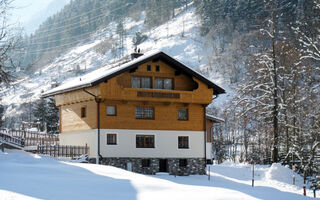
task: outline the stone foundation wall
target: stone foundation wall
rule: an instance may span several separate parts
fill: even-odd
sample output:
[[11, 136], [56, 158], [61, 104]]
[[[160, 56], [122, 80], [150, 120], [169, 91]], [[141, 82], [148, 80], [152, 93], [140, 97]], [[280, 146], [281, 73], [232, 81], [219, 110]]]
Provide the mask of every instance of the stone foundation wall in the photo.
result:
[[[109, 165], [124, 169], [127, 169], [127, 163], [131, 162], [132, 170], [134, 172], [145, 174], [154, 174], [158, 172], [159, 172], [159, 165], [160, 159], [167, 159], [168, 167], [167, 165], [168, 173], [171, 175], [186, 176], [186, 175], [195, 174], [205, 174], [205, 159], [203, 158], [186, 158], [187, 162], [187, 164], [184, 168], [179, 166], [179, 162], [180, 158], [103, 158], [101, 162], [101, 163], [105, 165]], [[150, 161], [150, 166], [148, 167], [142, 167], [142, 161], [144, 159], [149, 159]]]

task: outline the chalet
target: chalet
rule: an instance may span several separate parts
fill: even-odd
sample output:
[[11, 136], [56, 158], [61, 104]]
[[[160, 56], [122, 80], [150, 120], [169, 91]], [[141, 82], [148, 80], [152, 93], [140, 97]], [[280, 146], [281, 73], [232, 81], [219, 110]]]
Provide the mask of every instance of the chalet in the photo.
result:
[[172, 174], [204, 174], [206, 161], [211, 159], [210, 151], [207, 150], [208, 141], [206, 135], [206, 106], [212, 102], [212, 97], [224, 93], [225, 91], [202, 75], [166, 54], [162, 52], [155, 52], [148, 55], [137, 53], [132, 54], [132, 60], [127, 63], [104, 67], [46, 92], [42, 96], [55, 96], [56, 105], [59, 109], [60, 117], [60, 144], [65, 145], [88, 145], [90, 149], [89, 156], [97, 158], [103, 164], [119, 167], [141, 173], [152, 174], [159, 172], [168, 172]]

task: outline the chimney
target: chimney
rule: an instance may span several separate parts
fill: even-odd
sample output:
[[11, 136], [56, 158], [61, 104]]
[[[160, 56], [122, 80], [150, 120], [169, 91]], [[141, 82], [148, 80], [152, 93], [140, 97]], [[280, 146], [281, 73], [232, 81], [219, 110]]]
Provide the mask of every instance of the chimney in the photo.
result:
[[140, 53], [140, 47], [138, 50], [137, 47], [135, 47], [134, 51], [135, 52], [131, 54], [131, 60], [132, 60], [139, 57], [143, 55], [143, 53]]
[[131, 60], [132, 60], [139, 57], [143, 55], [143, 53], [139, 53], [136, 52], [132, 53], [131, 54]]

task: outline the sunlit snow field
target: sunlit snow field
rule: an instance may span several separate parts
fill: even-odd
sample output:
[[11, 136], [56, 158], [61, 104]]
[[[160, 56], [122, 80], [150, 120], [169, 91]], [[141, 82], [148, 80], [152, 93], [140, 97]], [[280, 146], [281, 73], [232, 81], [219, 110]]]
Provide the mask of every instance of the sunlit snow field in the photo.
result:
[[298, 175], [296, 175], [297, 186], [290, 185], [291, 181], [292, 173], [290, 169], [277, 164], [270, 166], [256, 166], [255, 173], [256, 180], [255, 187], [251, 187], [251, 165], [241, 164], [225, 163], [221, 165], [210, 165], [210, 182], [207, 175], [174, 176], [166, 174], [148, 175], [137, 174], [113, 167], [109, 166], [62, 161], [49, 157], [17, 152], [5, 153], [0, 152], [0, 199], [12, 200], [15, 199], [75, 199], [113, 199], [128, 200], [132, 199], [147, 200], [169, 200], [228, 199], [232, 200], [241, 199], [249, 200], [254, 199], [289, 200], [308, 199], [312, 199], [312, 191], [307, 192], [308, 197], [302, 196], [302, 178]]

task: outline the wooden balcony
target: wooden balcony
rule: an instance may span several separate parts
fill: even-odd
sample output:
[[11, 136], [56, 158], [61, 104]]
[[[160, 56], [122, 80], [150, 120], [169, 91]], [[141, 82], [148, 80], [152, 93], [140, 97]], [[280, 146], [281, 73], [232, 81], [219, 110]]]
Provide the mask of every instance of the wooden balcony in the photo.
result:
[[208, 89], [208, 86], [200, 82], [197, 84], [199, 85], [197, 89], [191, 91], [173, 90], [153, 89], [131, 88], [126, 88], [121, 86], [115, 81], [110, 80], [109, 83], [101, 84], [100, 91], [101, 98], [109, 100], [137, 101], [163, 102], [178, 103], [189, 103], [206, 104], [210, 104], [212, 100], [212, 89]]

